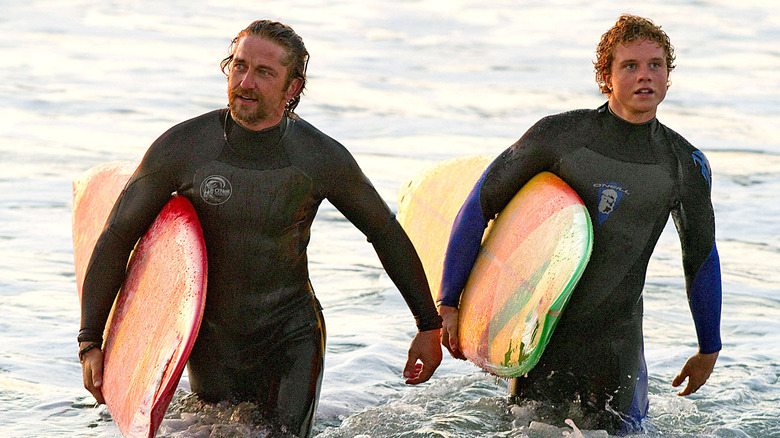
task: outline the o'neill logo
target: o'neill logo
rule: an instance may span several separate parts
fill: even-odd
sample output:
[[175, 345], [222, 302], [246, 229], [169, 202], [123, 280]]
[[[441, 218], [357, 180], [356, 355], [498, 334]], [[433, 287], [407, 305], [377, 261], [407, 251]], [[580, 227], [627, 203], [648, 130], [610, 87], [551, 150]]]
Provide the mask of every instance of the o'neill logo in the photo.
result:
[[211, 205], [219, 205], [225, 203], [230, 197], [232, 193], [232, 187], [229, 181], [224, 177], [220, 175], [211, 175], [204, 179], [200, 187], [200, 194], [202, 199], [207, 203]]
[[623, 188], [616, 182], [611, 182], [609, 183], [600, 183], [594, 184], [594, 188], [598, 188], [598, 219], [599, 225], [603, 224], [606, 220], [616, 209], [623, 196], [628, 196], [629, 192]]

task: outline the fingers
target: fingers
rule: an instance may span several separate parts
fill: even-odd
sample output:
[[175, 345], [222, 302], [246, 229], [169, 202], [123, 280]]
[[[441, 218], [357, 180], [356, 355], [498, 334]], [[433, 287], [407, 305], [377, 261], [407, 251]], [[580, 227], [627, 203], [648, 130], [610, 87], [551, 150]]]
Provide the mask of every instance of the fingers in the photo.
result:
[[448, 350], [452, 357], [458, 359], [465, 360], [465, 357], [459, 347], [458, 328], [459, 320], [459, 312], [457, 308], [445, 305], [441, 305], [439, 308], [439, 312], [442, 317], [443, 321], [442, 337], [441, 340], [443, 346]]
[[695, 393], [699, 388], [705, 384], [712, 372], [718, 356], [718, 352], [707, 354], [697, 353], [686, 362], [681, 371], [673, 380], [672, 384], [675, 388], [680, 385], [688, 378], [688, 383], [684, 389], [677, 394], [680, 396], [686, 396]]
[[403, 372], [403, 377], [407, 378], [406, 383], [415, 378], [416, 378], [422, 365], [421, 363], [417, 364], [417, 358], [409, 357], [405, 365]]
[[672, 385], [673, 387], [677, 387], [679, 386], [685, 381], [686, 377], [681, 373], [680, 372], [673, 380]]
[[466, 358], [461, 351], [459, 347], [459, 340], [456, 335], [452, 335], [447, 331], [443, 329], [442, 340], [442, 344], [448, 351], [452, 357], [461, 360], [465, 360]]
[[684, 389], [676, 394], [679, 396], [686, 396], [691, 394], [697, 391], [703, 384], [695, 383], [693, 377], [682, 371], [678, 376], [677, 375], [671, 384], [675, 387], [679, 387], [688, 377], [688, 383]]
[[441, 348], [439, 345], [440, 334], [438, 329], [418, 333], [413, 340], [409, 350], [408, 357], [403, 374], [407, 379], [406, 384], [417, 384], [425, 382], [431, 377], [441, 362], [442, 358]]
[[701, 385], [698, 386], [694, 385], [689, 379], [689, 383], [686, 386], [684, 390], [681, 391], [676, 395], [681, 396], [686, 396], [691, 394], [697, 391]]
[[456, 334], [449, 337], [450, 350], [454, 358], [462, 360], [467, 360], [463, 353], [460, 349], [460, 345], [458, 336]]
[[414, 385], [426, 382], [431, 378], [438, 366], [441, 360], [432, 364], [426, 364], [425, 361], [412, 363], [407, 362], [404, 372], [404, 377], [407, 377], [406, 384]]
[[688, 382], [685, 388], [676, 395], [680, 396], [686, 396], [694, 393], [702, 386], [703, 386], [706, 380], [702, 381], [692, 374], [686, 372], [682, 372], [673, 380], [673, 386], [677, 387], [685, 381], [686, 377], [688, 378]]
[[428, 370], [422, 363], [416, 363], [412, 368], [410, 375], [404, 377], [408, 377], [405, 383], [407, 384], [414, 385], [425, 382], [431, 378], [433, 371]]
[[105, 402], [102, 394], [103, 374], [103, 355], [101, 351], [96, 349], [86, 353], [82, 364], [83, 378], [85, 388], [90, 392], [99, 404], [104, 404]]
[[446, 328], [443, 328], [442, 330], [441, 343], [448, 351], [450, 354], [454, 356], [450, 343], [449, 338], [449, 333]]
[[96, 391], [93, 391], [93, 394], [96, 394], [96, 398], [99, 404], [104, 402], [102, 395], [102, 381], [103, 377], [102, 368], [103, 367], [102, 360], [95, 363], [92, 369], [92, 381]]
[[423, 383], [429, 380], [432, 376], [434, 372], [437, 367], [433, 367], [422, 364], [419, 368], [419, 372], [416, 380], [413, 384]]

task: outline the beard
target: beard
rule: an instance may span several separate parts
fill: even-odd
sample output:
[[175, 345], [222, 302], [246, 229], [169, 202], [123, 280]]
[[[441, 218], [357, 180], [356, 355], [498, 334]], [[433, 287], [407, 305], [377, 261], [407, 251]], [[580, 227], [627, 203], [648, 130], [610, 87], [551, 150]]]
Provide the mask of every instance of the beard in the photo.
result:
[[[272, 116], [273, 109], [266, 98], [259, 94], [248, 90], [242, 90], [239, 86], [229, 92], [229, 107], [233, 118], [237, 121], [246, 126], [250, 126], [266, 120]], [[252, 99], [256, 100], [257, 105], [253, 108], [247, 108], [242, 104], [241, 97]]]

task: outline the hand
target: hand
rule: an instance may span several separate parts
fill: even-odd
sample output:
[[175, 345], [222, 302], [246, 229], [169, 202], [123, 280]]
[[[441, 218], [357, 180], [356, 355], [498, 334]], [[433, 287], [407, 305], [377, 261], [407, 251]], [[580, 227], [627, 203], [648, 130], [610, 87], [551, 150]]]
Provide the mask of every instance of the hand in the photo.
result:
[[439, 344], [440, 332], [438, 328], [417, 333], [410, 346], [408, 354], [408, 359], [403, 372], [403, 376], [407, 378], [406, 383], [414, 385], [425, 382], [431, 377], [436, 369], [442, 361], [442, 355], [441, 348]]
[[[105, 404], [101, 389], [103, 377], [103, 352], [98, 348], [94, 348], [84, 354], [82, 364], [83, 380], [85, 388], [91, 393], [99, 404]], [[81, 342], [78, 348], [82, 348], [90, 344], [90, 342]]]
[[706, 382], [713, 370], [719, 353], [715, 352], [710, 354], [697, 353], [693, 356], [689, 358], [683, 367], [679, 375], [674, 378], [672, 384], [675, 388], [680, 385], [688, 378], [688, 383], [686, 387], [677, 394], [680, 396], [687, 396], [697, 391]]
[[443, 325], [441, 339], [442, 345], [450, 352], [451, 356], [457, 359], [463, 360], [467, 359], [460, 350], [458, 334], [459, 314], [458, 308], [450, 306], [442, 305], [438, 307], [439, 313], [443, 320]]

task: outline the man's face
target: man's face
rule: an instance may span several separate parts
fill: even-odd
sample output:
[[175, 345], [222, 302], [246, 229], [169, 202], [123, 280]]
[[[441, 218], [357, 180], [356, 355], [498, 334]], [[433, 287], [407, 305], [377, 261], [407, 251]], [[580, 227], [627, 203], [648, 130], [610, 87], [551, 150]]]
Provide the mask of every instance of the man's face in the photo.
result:
[[229, 105], [233, 118], [247, 128], [254, 130], [260, 130], [273, 126], [279, 122], [284, 112], [286, 102], [294, 97], [301, 85], [301, 79], [294, 79], [287, 85], [288, 68], [280, 63], [286, 56], [285, 48], [264, 38], [250, 35], [244, 37], [238, 42], [228, 74], [228, 89]]
[[625, 44], [618, 45], [611, 68], [611, 73], [604, 78], [611, 88], [609, 104], [613, 112], [625, 120], [634, 123], [643, 123], [653, 119], [656, 115], [657, 107], [665, 97], [669, 75], [665, 59], [665, 52], [658, 43], [644, 39]]

